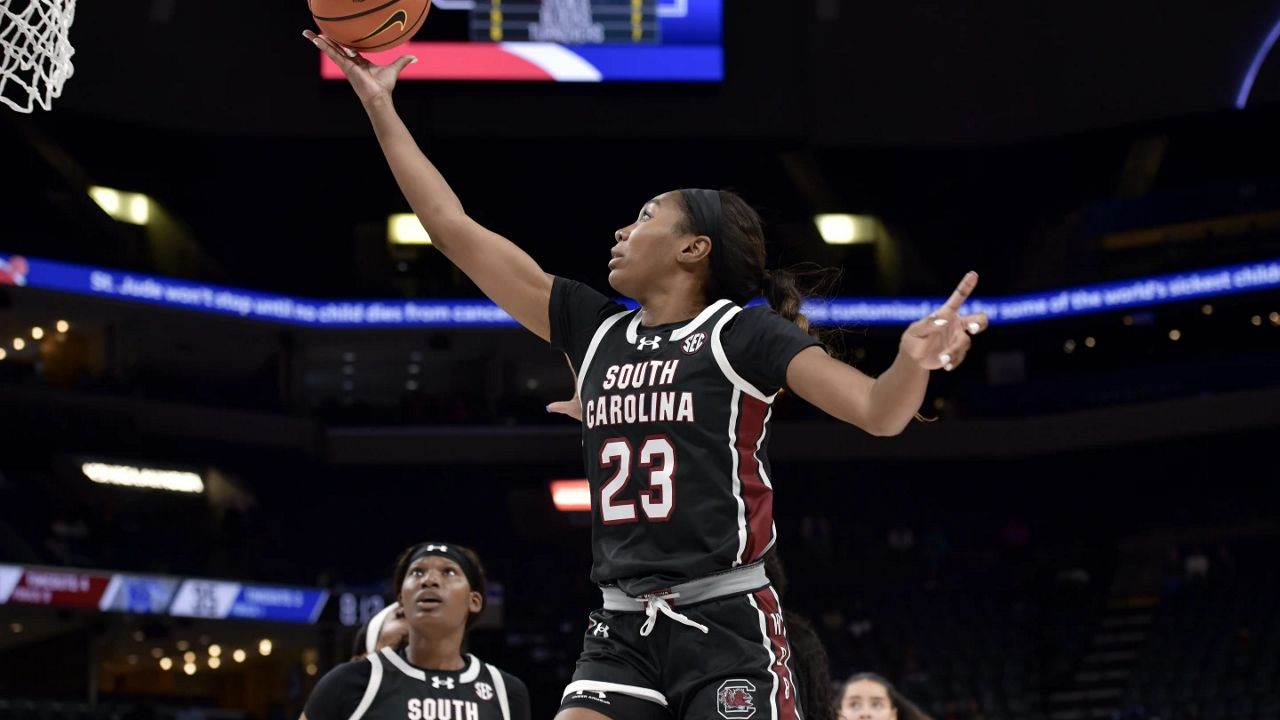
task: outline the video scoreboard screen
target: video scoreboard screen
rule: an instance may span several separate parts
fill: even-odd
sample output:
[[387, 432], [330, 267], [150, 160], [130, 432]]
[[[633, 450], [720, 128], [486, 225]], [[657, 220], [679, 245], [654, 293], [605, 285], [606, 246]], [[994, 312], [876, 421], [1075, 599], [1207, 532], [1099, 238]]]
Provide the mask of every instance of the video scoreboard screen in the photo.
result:
[[[368, 54], [372, 62], [385, 63], [407, 53], [420, 59], [402, 73], [401, 80], [533, 81], [556, 82], [719, 82], [724, 78], [722, 35], [723, 0], [437, 0], [416, 40], [387, 52]], [[322, 56], [322, 78], [335, 80], [344, 78], [337, 66]]]

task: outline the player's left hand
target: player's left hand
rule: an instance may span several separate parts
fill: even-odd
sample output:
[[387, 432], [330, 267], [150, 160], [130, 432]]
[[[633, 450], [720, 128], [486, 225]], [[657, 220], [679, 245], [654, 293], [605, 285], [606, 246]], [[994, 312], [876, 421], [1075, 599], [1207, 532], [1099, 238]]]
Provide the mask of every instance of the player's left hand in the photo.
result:
[[972, 271], [966, 274], [950, 297], [937, 311], [909, 326], [903, 334], [900, 343], [900, 354], [906, 355], [926, 370], [943, 369], [950, 372], [962, 363], [971, 345], [971, 337], [985, 330], [990, 322], [985, 312], [961, 316], [959, 310], [977, 285], [979, 275]]
[[559, 401], [551, 403], [546, 406], [546, 410], [551, 413], [563, 414], [581, 422], [582, 420], [582, 407], [580, 398], [576, 390], [578, 385], [577, 380], [576, 373], [566, 354], [566, 361], [568, 362], [575, 390], [575, 396], [570, 400]]

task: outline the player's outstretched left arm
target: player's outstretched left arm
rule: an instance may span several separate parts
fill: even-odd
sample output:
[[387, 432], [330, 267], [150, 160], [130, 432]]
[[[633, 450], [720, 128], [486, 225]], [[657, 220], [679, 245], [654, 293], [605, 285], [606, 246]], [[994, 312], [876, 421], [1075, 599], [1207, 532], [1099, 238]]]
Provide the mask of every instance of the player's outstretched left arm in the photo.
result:
[[923, 402], [930, 372], [939, 369], [950, 371], [962, 363], [971, 345], [971, 337], [986, 329], [989, 321], [985, 313], [960, 315], [960, 308], [976, 286], [978, 275], [971, 271], [962, 280], [948, 300], [935, 312], [909, 326], [902, 335], [898, 355], [891, 367], [877, 378], [873, 378], [846, 364], [830, 357], [824, 350], [815, 346], [799, 352], [787, 368], [787, 386], [797, 395], [836, 418], [854, 425], [874, 435], [887, 436], [900, 434], [914, 417]]

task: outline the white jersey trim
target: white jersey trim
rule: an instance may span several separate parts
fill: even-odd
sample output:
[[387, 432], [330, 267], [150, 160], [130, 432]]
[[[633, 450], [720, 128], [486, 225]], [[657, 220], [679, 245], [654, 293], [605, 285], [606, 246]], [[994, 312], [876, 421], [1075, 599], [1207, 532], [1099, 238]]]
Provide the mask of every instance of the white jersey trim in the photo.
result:
[[670, 341], [676, 341], [681, 340], [693, 332], [704, 323], [715, 313], [727, 305], [731, 304], [731, 301], [727, 299], [722, 299], [713, 303], [703, 310], [700, 314], [687, 324], [676, 330], [670, 334]]
[[625, 336], [628, 344], [635, 344], [638, 339], [638, 327], [640, 323], [642, 311], [641, 310], [637, 310], [632, 320], [628, 323]]
[[388, 646], [380, 651], [380, 655], [392, 664], [397, 669], [404, 674], [419, 681], [426, 682], [426, 677], [425, 672], [410, 665]]
[[[392, 649], [388, 647], [382, 649], [379, 654], [392, 664], [398, 670], [407, 676], [426, 683], [426, 672], [409, 664]], [[481, 668], [481, 663], [478, 658], [469, 654], [465, 656], [469, 661], [467, 668], [459, 675], [458, 680], [459, 684], [467, 684], [473, 682], [479, 675]]]
[[[766, 409], [766, 413], [762, 422], [762, 426], [760, 435], [753, 451], [753, 457], [756, 461], [760, 477], [765, 486], [771, 491], [773, 488], [772, 483], [765, 468], [765, 464], [760, 460], [760, 451], [767, 436], [772, 410], [771, 406]], [[776, 537], [776, 530], [774, 534]]]
[[668, 707], [668, 701], [662, 693], [648, 688], [608, 682], [587, 680], [581, 680], [570, 683], [564, 690], [562, 698], [578, 692], [612, 692], [650, 701], [658, 704], [664, 707]]
[[591, 363], [605, 334], [620, 320], [631, 311], [622, 311], [606, 319], [596, 330], [590, 343], [581, 365], [578, 369], [576, 390], [579, 397], [581, 397], [583, 383]]
[[510, 711], [508, 697], [504, 679], [503, 679], [500, 671], [495, 667], [491, 665], [486, 666], [493, 680], [495, 691], [504, 720], [510, 720]]
[[733, 566], [742, 565], [745, 552], [748, 534], [747, 529], [746, 503], [743, 494], [742, 482], [739, 471], [739, 454], [736, 447], [737, 438], [736, 433], [738, 418], [738, 409], [742, 392], [736, 385], [732, 391], [728, 432], [729, 450], [731, 462], [732, 493], [737, 505], [738, 535], [739, 543]]
[[371, 675], [364, 694], [359, 704], [348, 720], [360, 720], [372, 704], [379, 691], [383, 675], [383, 667], [376, 653], [366, 657], [371, 664]]
[[470, 661], [468, 668], [459, 676], [458, 681], [462, 684], [467, 684], [476, 680], [480, 673], [482, 664], [478, 658], [473, 655], [467, 654]]
[[385, 646], [378, 654], [384, 657], [398, 670], [416, 680], [426, 683], [426, 673], [409, 664], [391, 648]]
[[[755, 457], [762, 481], [771, 492], [773, 487], [766, 470], [764, 462], [760, 459], [759, 454], [760, 449], [766, 437], [770, 426], [769, 423], [771, 418], [772, 408], [767, 409], [763, 423], [763, 427], [760, 438], [755, 449]], [[758, 556], [763, 557], [775, 546], [778, 536], [776, 522], [771, 522], [771, 533], [769, 542]]]
[[777, 660], [772, 647], [767, 625], [768, 620], [767, 615], [760, 607], [756, 601], [754, 595], [746, 595], [750, 603], [756, 610], [760, 619], [760, 628], [763, 639], [762, 645], [766, 650], [770, 659], [768, 669], [773, 681], [773, 688], [769, 695], [772, 720], [778, 720], [777, 694], [779, 687], [779, 678], [773, 667]]
[[[798, 720], [804, 720], [805, 714], [802, 710], [797, 688], [794, 683], [796, 676], [792, 661], [793, 651], [789, 636], [789, 629], [784, 622], [782, 626], [782, 635], [787, 645], [787, 651], [782, 655], [781, 660], [788, 673], [787, 683], [784, 687], [784, 691], [797, 693], [794, 703], [795, 714]], [[771, 586], [767, 589], [772, 595], [778, 608], [782, 613], [782, 601], [775, 588]]]
[[[732, 303], [727, 299], [721, 299], [709, 305], [694, 318], [684, 325], [670, 332], [668, 341], [678, 341], [683, 339], [701, 326], [713, 315], [727, 305]], [[626, 338], [629, 345], [638, 342], [641, 313], [637, 311], [636, 315], [628, 325]]]
[[727, 322], [743, 310], [739, 307], [733, 307], [722, 316], [713, 329], [711, 340], [713, 354], [721, 371], [730, 382], [738, 389], [750, 396], [767, 404], [772, 404], [778, 393], [767, 396], [757, 388], [746, 381], [734, 370], [727, 357], [721, 341], [721, 331]]

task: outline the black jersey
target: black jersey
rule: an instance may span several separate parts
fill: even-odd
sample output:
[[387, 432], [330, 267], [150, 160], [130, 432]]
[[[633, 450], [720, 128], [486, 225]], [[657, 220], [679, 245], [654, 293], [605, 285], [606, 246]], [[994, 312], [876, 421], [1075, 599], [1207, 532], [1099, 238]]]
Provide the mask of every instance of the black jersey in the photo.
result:
[[772, 484], [767, 456], [768, 428], [772, 402], [785, 381], [786, 368], [796, 353], [818, 342], [767, 307], [743, 309], [724, 299], [714, 303], [690, 321], [652, 327], [641, 326], [639, 311], [629, 311], [579, 283], [557, 278], [553, 286], [550, 312], [552, 344], [568, 353], [577, 370], [582, 407], [584, 460], [593, 495], [593, 581], [618, 583], [626, 593], [641, 594], [757, 560], [773, 545]]
[[419, 668], [410, 664], [403, 654], [386, 648], [364, 659], [346, 663], [335, 668], [322, 678], [307, 701], [304, 712], [308, 720], [480, 720], [530, 720], [529, 692], [520, 680], [470, 655], [466, 656], [468, 665], [460, 671], [442, 671]]

